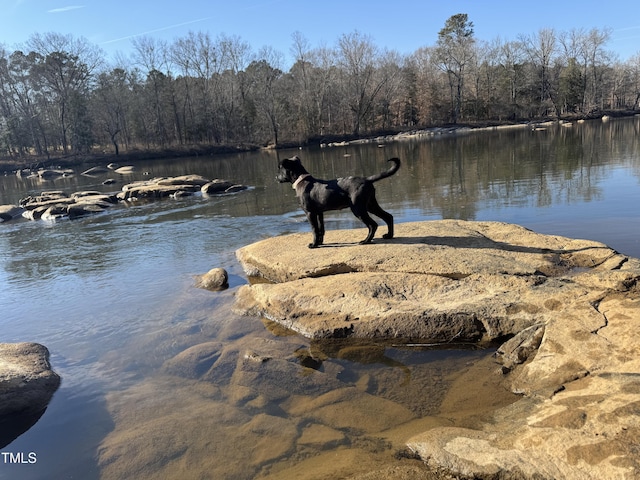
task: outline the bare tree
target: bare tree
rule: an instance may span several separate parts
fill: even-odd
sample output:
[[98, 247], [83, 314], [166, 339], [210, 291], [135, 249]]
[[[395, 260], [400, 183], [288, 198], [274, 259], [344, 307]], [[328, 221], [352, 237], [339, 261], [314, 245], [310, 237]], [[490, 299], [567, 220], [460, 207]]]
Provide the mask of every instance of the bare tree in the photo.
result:
[[632, 107], [635, 111], [640, 108], [640, 52], [637, 52], [629, 61], [629, 70], [631, 87], [631, 91], [634, 98]]
[[231, 36], [221, 35], [217, 41], [222, 52], [223, 72], [221, 76], [219, 109], [222, 113], [222, 119], [224, 127], [224, 136], [227, 141], [231, 140], [235, 141], [240, 136], [246, 138], [250, 135], [249, 129], [248, 118], [243, 110], [243, 106], [247, 92], [246, 79], [243, 73], [251, 61], [252, 51], [250, 45], [237, 36]]
[[389, 79], [385, 76], [377, 76], [376, 72], [379, 61], [379, 51], [369, 36], [355, 32], [341, 36], [338, 42], [338, 61], [342, 77], [342, 85], [346, 101], [352, 116], [352, 133], [357, 136], [361, 131], [363, 125], [372, 112], [375, 100], [384, 84]]
[[187, 36], [179, 39], [172, 44], [170, 48], [172, 61], [180, 70], [181, 75], [177, 78], [177, 82], [182, 85], [182, 102], [181, 113], [185, 130], [185, 136], [194, 141], [220, 142], [219, 128], [216, 124], [215, 106], [219, 103], [217, 98], [221, 76], [224, 67], [222, 47], [219, 42], [213, 40], [208, 33], [197, 33], [190, 32]]
[[401, 89], [403, 59], [399, 53], [395, 51], [385, 51], [381, 56], [380, 64], [377, 73], [381, 86], [379, 95], [376, 102], [378, 106], [377, 111], [380, 120], [377, 126], [383, 129], [389, 129], [400, 122], [402, 114]]
[[473, 27], [473, 23], [468, 20], [467, 14], [456, 14], [449, 18], [438, 34], [437, 47], [437, 57], [441, 68], [447, 75], [449, 82], [451, 101], [451, 118], [454, 125], [458, 120], [462, 109], [466, 69], [476, 53]]
[[56, 104], [59, 137], [58, 143], [66, 154], [71, 144], [76, 151], [88, 151], [92, 144], [90, 124], [91, 120], [87, 110], [87, 99], [93, 74], [102, 62], [102, 52], [84, 39], [76, 39], [69, 35], [61, 35], [56, 33], [34, 34], [26, 44], [37, 54], [35, 63], [31, 72], [48, 101]]
[[520, 116], [520, 94], [523, 88], [524, 82], [524, 50], [521, 42], [515, 41], [508, 41], [501, 43], [498, 53], [498, 61], [501, 72], [501, 85], [502, 107], [508, 117], [513, 119]]
[[610, 38], [611, 30], [601, 30], [594, 28], [587, 32], [583, 29], [573, 29], [567, 32], [562, 32], [559, 36], [559, 41], [563, 48], [565, 66], [577, 65], [581, 68], [582, 94], [581, 110], [586, 113], [594, 109], [602, 107], [602, 75], [605, 67], [609, 62], [610, 55], [604, 48]]
[[422, 124], [431, 124], [449, 119], [449, 107], [443, 104], [443, 95], [445, 99], [444, 102], [450, 105], [446, 99], [448, 87], [446, 87], [440, 77], [441, 73], [438, 63], [436, 47], [424, 47], [419, 49], [410, 57], [409, 61], [415, 70], [416, 94], [416, 106], [417, 110], [416, 114]]
[[330, 87], [335, 76], [335, 53], [332, 49], [323, 48], [311, 49], [308, 42], [300, 32], [294, 32], [291, 52], [295, 60], [294, 65], [290, 68], [290, 73], [293, 89], [292, 101], [299, 114], [303, 127], [302, 136], [308, 139], [310, 136], [326, 133], [326, 129], [331, 127], [333, 120], [329, 101]]
[[585, 53], [589, 70], [587, 90], [587, 103], [588, 107], [602, 107], [603, 94], [601, 86], [604, 82], [602, 77], [607, 67], [611, 61], [611, 54], [603, 48], [608, 42], [611, 36], [611, 29], [600, 30], [595, 28], [589, 31], [586, 37], [585, 46]]
[[527, 54], [533, 66], [538, 72], [538, 84], [537, 88], [539, 93], [539, 115], [545, 115], [553, 104], [551, 76], [551, 67], [557, 53], [557, 38], [554, 29], [542, 29], [537, 34], [528, 36], [521, 36], [520, 39]]
[[247, 67], [246, 72], [249, 94], [246, 100], [251, 102], [256, 110], [267, 121], [271, 134], [271, 140], [274, 146], [278, 146], [280, 130], [280, 121], [286, 101], [284, 93], [280, 87], [283, 73], [279, 67], [283, 62], [283, 55], [269, 47], [265, 47], [258, 54], [257, 58]]
[[104, 72], [98, 75], [93, 93], [93, 114], [98, 124], [100, 130], [105, 132], [114, 148], [114, 153], [119, 156], [120, 150], [120, 138], [122, 138], [125, 144], [129, 144], [129, 137], [127, 123], [129, 106], [131, 102], [131, 92], [128, 85], [128, 76], [125, 70], [121, 68], [115, 68], [109, 72]]
[[180, 143], [184, 141], [180, 124], [179, 113], [173, 80], [170, 50], [166, 42], [158, 40], [148, 36], [135, 37], [133, 41], [135, 63], [141, 67], [146, 75], [146, 87], [144, 91], [154, 115], [153, 124], [153, 140], [163, 146], [171, 143], [174, 131], [178, 136]]

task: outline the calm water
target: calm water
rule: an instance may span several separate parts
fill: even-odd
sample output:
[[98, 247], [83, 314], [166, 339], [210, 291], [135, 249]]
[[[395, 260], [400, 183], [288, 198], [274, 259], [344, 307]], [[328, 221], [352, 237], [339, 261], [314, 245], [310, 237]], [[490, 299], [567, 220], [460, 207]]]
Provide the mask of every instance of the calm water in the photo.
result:
[[[138, 165], [136, 174], [120, 178], [116, 187], [101, 185], [106, 176], [89, 177], [78, 175], [44, 183], [10, 174], [0, 178], [0, 204], [17, 203], [20, 198], [46, 189], [115, 191], [125, 182], [152, 177], [195, 173], [211, 178], [225, 178], [252, 186], [249, 191], [206, 199], [200, 196], [115, 207], [100, 215], [55, 223], [19, 221], [0, 224], [0, 293], [2, 342], [36, 341], [49, 347], [54, 368], [64, 380], [41, 421], [1, 451], [37, 453], [37, 463], [30, 465], [0, 465], [0, 478], [245, 478], [289, 476], [314, 467], [314, 459], [339, 458], [350, 464], [383, 465], [410, 431], [403, 432], [401, 422], [412, 423], [418, 431], [425, 418], [439, 418], [450, 377], [486, 352], [431, 351], [375, 346], [354, 349], [313, 345], [299, 337], [281, 332], [256, 318], [240, 318], [231, 312], [234, 288], [246, 282], [233, 253], [238, 247], [270, 236], [309, 230], [289, 185], [275, 184], [277, 158], [298, 154], [311, 172], [324, 178], [382, 171], [389, 157], [399, 156], [404, 164], [396, 176], [378, 183], [378, 200], [399, 222], [448, 218], [513, 222], [540, 232], [599, 240], [626, 254], [640, 258], [640, 117], [549, 128], [543, 131], [506, 130], [376, 145], [160, 161]], [[340, 397], [340, 408], [355, 408], [353, 416], [371, 427], [319, 417], [315, 396], [301, 391], [284, 398], [263, 392], [246, 393], [255, 387], [226, 377], [189, 382], [166, 374], [162, 364], [188, 347], [211, 341], [240, 350], [263, 343], [292, 363], [296, 352], [321, 348], [327, 358], [323, 367], [332, 392], [356, 386], [352, 404]], [[221, 266], [229, 270], [231, 289], [220, 294], [193, 288], [193, 276]], [[397, 407], [412, 417], [394, 424], [383, 423], [376, 408], [361, 412], [356, 405], [365, 401], [390, 411]], [[328, 215], [327, 229], [359, 227], [348, 212]], [[314, 435], [329, 438], [325, 443], [310, 440]]]

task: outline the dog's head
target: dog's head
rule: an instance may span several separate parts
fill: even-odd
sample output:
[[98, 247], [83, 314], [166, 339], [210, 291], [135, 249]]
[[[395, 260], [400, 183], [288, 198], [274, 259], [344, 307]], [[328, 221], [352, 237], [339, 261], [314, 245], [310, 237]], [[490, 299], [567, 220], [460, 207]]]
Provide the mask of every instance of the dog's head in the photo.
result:
[[278, 166], [280, 171], [276, 177], [276, 180], [281, 183], [294, 183], [297, 178], [303, 175], [308, 173], [302, 164], [298, 156], [294, 156], [294, 157], [286, 159], [280, 161]]

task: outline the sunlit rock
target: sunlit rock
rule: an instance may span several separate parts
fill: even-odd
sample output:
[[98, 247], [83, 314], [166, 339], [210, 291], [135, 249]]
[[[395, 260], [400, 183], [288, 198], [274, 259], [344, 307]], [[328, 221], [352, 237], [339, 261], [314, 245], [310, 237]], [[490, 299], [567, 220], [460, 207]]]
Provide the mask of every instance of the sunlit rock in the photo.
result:
[[[327, 231], [323, 248], [307, 249], [309, 234], [297, 234], [268, 239], [240, 249], [236, 254], [248, 276], [261, 280], [238, 290], [236, 310], [265, 317], [310, 338], [391, 339], [446, 343], [460, 341], [481, 343], [509, 339], [497, 349], [494, 375], [501, 376], [513, 392], [522, 395], [521, 400], [496, 412], [492, 418], [475, 430], [438, 426], [408, 440], [409, 448], [433, 468], [475, 478], [638, 478], [640, 471], [636, 446], [640, 440], [640, 385], [638, 381], [640, 336], [640, 260], [619, 253], [598, 242], [538, 234], [519, 226], [501, 223], [447, 220], [396, 225], [396, 239], [375, 241], [372, 245], [357, 245], [363, 230]], [[321, 415], [322, 409], [314, 406], [318, 420], [334, 428], [346, 427]]]
[[203, 194], [209, 195], [216, 194], [225, 193], [227, 189], [233, 187], [234, 183], [226, 180], [219, 179], [215, 179], [201, 186], [201, 190]]
[[201, 186], [208, 182], [206, 178], [196, 175], [186, 175], [177, 177], [160, 177], [142, 181], [138, 181], [127, 184], [122, 187], [122, 191], [117, 194], [118, 200], [127, 200], [148, 199], [168, 197], [174, 195], [178, 192], [195, 192], [200, 190]]
[[113, 195], [109, 195], [94, 191], [84, 191], [76, 192], [68, 196], [63, 191], [56, 191], [52, 192], [44, 192], [39, 195], [26, 197], [20, 200], [20, 205], [24, 209], [22, 216], [31, 220], [36, 220], [41, 219], [47, 221], [55, 221], [62, 218], [70, 218], [70, 219], [101, 212], [117, 203], [117, 198]]
[[228, 288], [228, 274], [226, 270], [222, 268], [214, 268], [205, 274], [196, 276], [195, 286], [199, 288], [215, 291], [223, 290]]
[[115, 172], [122, 175], [128, 175], [134, 173], [136, 170], [135, 166], [123, 166], [114, 169]]

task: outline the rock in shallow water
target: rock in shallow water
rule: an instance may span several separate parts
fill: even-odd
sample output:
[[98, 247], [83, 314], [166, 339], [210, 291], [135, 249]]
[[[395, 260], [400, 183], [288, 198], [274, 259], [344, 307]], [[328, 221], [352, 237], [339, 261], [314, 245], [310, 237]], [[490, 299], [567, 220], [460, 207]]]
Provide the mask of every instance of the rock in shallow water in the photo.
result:
[[10, 205], [0, 205], [0, 223], [14, 219], [20, 217], [25, 210], [21, 207]]
[[214, 268], [205, 274], [195, 276], [195, 287], [201, 288], [213, 291], [219, 291], [228, 288], [228, 274], [224, 268]]
[[49, 353], [46, 347], [35, 343], [0, 343], [0, 448], [4, 447], [29, 428], [37, 421], [44, 411], [60, 383], [60, 378], [51, 368], [49, 361]]

